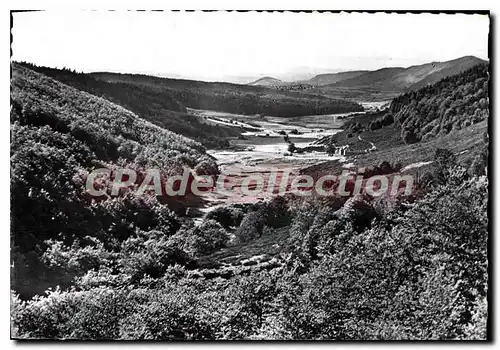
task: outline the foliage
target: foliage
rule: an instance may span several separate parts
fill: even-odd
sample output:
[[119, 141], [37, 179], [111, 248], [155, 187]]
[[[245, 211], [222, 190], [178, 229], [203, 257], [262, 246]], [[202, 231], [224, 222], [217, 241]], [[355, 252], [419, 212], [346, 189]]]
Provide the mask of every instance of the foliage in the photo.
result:
[[206, 218], [199, 226], [186, 226], [181, 228], [170, 240], [170, 242], [184, 251], [192, 257], [196, 257], [208, 254], [221, 248], [227, 245], [229, 241], [229, 236], [225, 229], [217, 222]]
[[257, 238], [261, 235], [264, 228], [265, 218], [262, 211], [252, 211], [246, 214], [237, 230], [236, 230], [235, 234], [237, 238], [240, 242], [247, 242], [253, 240]]
[[132, 281], [136, 281], [146, 275], [156, 278], [162, 275], [168, 266], [177, 263], [185, 264], [189, 259], [184, 251], [170, 241], [168, 237], [163, 233], [159, 231], [150, 231], [148, 232], [138, 231], [136, 235], [129, 238], [123, 242], [120, 250], [118, 263], [122, 272], [126, 275], [131, 276]]
[[369, 130], [376, 130], [382, 128], [383, 126], [387, 126], [393, 124], [394, 122], [394, 117], [391, 113], [387, 113], [382, 117], [375, 120], [369, 123], [368, 126]]
[[238, 136], [239, 130], [222, 126], [215, 126], [203, 123], [196, 117], [188, 113], [185, 106], [175, 98], [174, 94], [169, 89], [156, 86], [149, 86], [138, 84], [131, 84], [124, 82], [110, 82], [96, 78], [89, 74], [75, 72], [65, 69], [56, 69], [45, 67], [41, 67], [22, 62], [21, 65], [55, 79], [67, 85], [96, 96], [101, 97], [122, 106], [154, 124], [171, 131], [194, 139], [208, 147], [218, 147], [226, 144], [222, 138]]
[[85, 179], [87, 174], [96, 167], [106, 167], [112, 169], [121, 165], [136, 169], [144, 167], [159, 167], [165, 174], [176, 173], [181, 166], [195, 167], [198, 163], [207, 168], [214, 168], [215, 162], [205, 155], [205, 149], [198, 143], [160, 128], [141, 119], [132, 113], [103, 99], [78, 91], [18, 65], [13, 65], [11, 123], [11, 177], [13, 273], [13, 286], [25, 296], [31, 296], [44, 291], [48, 283], [58, 283], [65, 287], [70, 285], [72, 278], [100, 265], [105, 261], [90, 263], [74, 263], [64, 266], [50, 259], [63, 259], [78, 249], [118, 250], [122, 242], [135, 234], [137, 228], [144, 231], [157, 230], [167, 235], [173, 234], [180, 226], [176, 215], [154, 197], [148, 196], [138, 198], [133, 195], [104, 199], [89, 198], [85, 192]]
[[[295, 235], [295, 242], [315, 242], [317, 253], [307, 262], [299, 255], [290, 258], [284, 268], [221, 279], [204, 280], [192, 279], [186, 270], [172, 267], [161, 277], [140, 282], [135, 288], [117, 290], [102, 286], [80, 291], [58, 291], [24, 302], [13, 296], [13, 324], [20, 337], [156, 339], [374, 339], [484, 339], [486, 335], [487, 305], [487, 242], [488, 222], [486, 209], [488, 185], [475, 178], [461, 182], [451, 181], [438, 187], [397, 215], [396, 220], [388, 221], [383, 217], [369, 227], [356, 229], [343, 214], [326, 210], [325, 206], [306, 202], [299, 209], [290, 229], [300, 233], [308, 231], [308, 235]], [[346, 203], [349, 208], [341, 207], [341, 211], [351, 212], [353, 205]], [[307, 244], [297, 248], [306, 252], [311, 247]], [[98, 322], [99, 327], [91, 328], [92, 322]]]
[[488, 80], [489, 82], [488, 64], [479, 64], [459, 74], [445, 78], [436, 83], [422, 88], [416, 91], [406, 93], [395, 98], [391, 103], [390, 110], [394, 117], [395, 122], [401, 127], [401, 135], [406, 143], [412, 143], [448, 134], [453, 130], [459, 130], [487, 119], [489, 114]]
[[205, 215], [205, 220], [214, 220], [220, 224], [226, 229], [228, 229], [231, 227], [238, 227], [243, 219], [245, 213], [241, 208], [234, 206], [219, 206], [214, 209]]
[[[431, 184], [410, 198], [397, 196], [377, 199], [362, 196], [297, 199], [286, 197], [252, 205], [217, 208], [196, 225], [152, 196], [136, 197], [127, 192], [116, 198], [90, 199], [83, 194], [82, 174], [98, 165], [161, 166], [172, 172], [185, 165], [213, 173], [215, 169], [200, 144], [142, 121], [130, 112], [99, 98], [72, 89], [20, 67], [14, 67], [11, 116], [12, 146], [11, 152], [12, 240], [12, 284], [11, 307], [12, 335], [17, 338], [80, 339], [163, 339], [168, 340], [231, 339], [338, 339], [342, 340], [415, 339], [485, 339], [487, 335], [488, 301], [488, 179], [482, 175], [488, 156], [488, 140], [483, 144], [476, 163], [467, 168], [458, 165], [455, 153], [439, 148], [434, 157]], [[223, 253], [235, 255], [260, 245], [279, 246], [267, 264], [252, 258], [253, 265], [228, 266]], [[382, 162], [367, 171], [366, 175], [393, 173], [401, 166]], [[202, 260], [221, 258], [219, 271], [198, 268]], [[462, 78], [448, 78], [443, 86]], [[237, 239], [230, 244], [232, 232]]]

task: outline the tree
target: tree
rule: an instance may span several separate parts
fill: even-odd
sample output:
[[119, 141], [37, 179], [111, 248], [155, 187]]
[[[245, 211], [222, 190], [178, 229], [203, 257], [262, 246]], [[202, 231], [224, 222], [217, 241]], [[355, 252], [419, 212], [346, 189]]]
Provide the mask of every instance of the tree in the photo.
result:
[[235, 233], [236, 236], [240, 242], [247, 242], [255, 239], [261, 236], [264, 227], [265, 219], [261, 212], [253, 211], [246, 214], [238, 228]]

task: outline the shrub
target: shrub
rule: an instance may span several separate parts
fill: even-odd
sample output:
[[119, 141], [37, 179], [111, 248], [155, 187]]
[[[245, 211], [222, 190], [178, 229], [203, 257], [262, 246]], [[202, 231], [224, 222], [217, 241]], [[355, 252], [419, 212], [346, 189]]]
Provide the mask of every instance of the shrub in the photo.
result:
[[479, 176], [486, 175], [486, 169], [488, 165], [488, 147], [484, 146], [482, 150], [475, 156], [468, 170], [469, 175], [474, 176]]
[[265, 219], [261, 212], [252, 211], [246, 214], [237, 230], [236, 230], [235, 234], [237, 238], [240, 242], [247, 242], [255, 239], [261, 236], [264, 227]]
[[370, 122], [369, 127], [369, 129], [373, 131], [373, 130], [377, 130], [381, 128], [382, 128], [383, 125], [382, 125], [380, 121], [377, 120], [375, 121]]
[[225, 229], [217, 222], [210, 219], [205, 220], [198, 226], [189, 225], [182, 228], [171, 238], [170, 243], [185, 251], [191, 257], [197, 257], [211, 253], [227, 245], [229, 241], [229, 236]]
[[434, 157], [434, 160], [432, 164], [433, 178], [435, 184], [438, 185], [447, 183], [450, 180], [452, 172], [453, 172], [457, 165], [457, 161], [456, 157], [452, 152], [447, 149], [436, 149]]
[[348, 199], [345, 203], [343, 207], [339, 211], [339, 217], [352, 223], [355, 229], [359, 232], [367, 228], [371, 227], [371, 223], [373, 219], [377, 217], [376, 211], [375, 210], [368, 201], [365, 200], [362, 195], [358, 195]]
[[408, 130], [402, 129], [401, 136], [405, 144], [412, 144], [418, 142], [419, 140], [417, 136], [414, 132]]
[[217, 165], [215, 161], [211, 160], [203, 160], [197, 165], [196, 166], [194, 170], [197, 175], [217, 175], [219, 174], [219, 170]]
[[145, 232], [139, 230], [136, 235], [127, 239], [121, 246], [119, 264], [123, 273], [132, 277], [133, 282], [141, 279], [145, 274], [156, 278], [162, 276], [167, 267], [177, 263], [186, 264], [189, 260], [185, 252], [171, 242], [166, 235], [158, 231], [153, 231]]
[[390, 113], [388, 113], [384, 115], [380, 121], [383, 126], [387, 126], [393, 124], [394, 122], [394, 116]]
[[214, 209], [205, 215], [205, 220], [214, 220], [220, 224], [226, 229], [239, 226], [244, 216], [244, 212], [241, 208], [235, 207], [219, 206]]
[[278, 228], [289, 225], [291, 218], [289, 209], [285, 197], [275, 197], [269, 202], [265, 204], [261, 211], [265, 216], [265, 223], [266, 225], [274, 228]]

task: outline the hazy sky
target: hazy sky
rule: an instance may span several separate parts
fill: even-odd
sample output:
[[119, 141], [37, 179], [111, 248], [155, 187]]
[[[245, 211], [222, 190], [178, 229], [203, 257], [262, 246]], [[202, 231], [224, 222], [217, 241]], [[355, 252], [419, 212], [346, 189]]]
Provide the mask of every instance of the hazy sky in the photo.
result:
[[301, 74], [331, 72], [342, 70], [375, 69], [390, 66], [407, 66], [435, 61], [445, 61], [470, 54], [487, 60], [489, 20], [485, 15], [438, 15], [434, 14], [412, 15], [390, 14], [273, 13], [199, 12], [194, 13], [101, 11], [49, 12], [14, 13], [13, 26], [13, 59], [54, 67], [67, 67], [83, 71], [106, 71], [144, 73], [205, 80], [225, 80], [238, 81], [237, 75], [246, 79], [267, 75], [288, 79]]

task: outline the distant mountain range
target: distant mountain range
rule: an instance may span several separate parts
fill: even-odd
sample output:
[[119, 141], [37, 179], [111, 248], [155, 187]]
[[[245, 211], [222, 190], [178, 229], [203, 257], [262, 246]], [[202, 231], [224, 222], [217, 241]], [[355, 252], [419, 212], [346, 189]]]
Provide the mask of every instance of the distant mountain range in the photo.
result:
[[252, 82], [247, 84], [247, 85], [258, 86], [279, 86], [288, 85], [292, 83], [285, 82], [279, 79], [271, 77], [263, 77]]
[[359, 71], [351, 71], [335, 73], [323, 74], [319, 74], [308, 80], [303, 81], [303, 83], [310, 84], [316, 86], [320, 86], [337, 83], [348, 79], [355, 78], [369, 72], [370, 71], [363, 70]]
[[319, 74], [310, 79], [306, 80], [291, 82], [285, 82], [275, 78], [268, 76], [249, 83], [249, 85], [274, 86], [274, 87], [300, 85], [311, 85], [311, 88], [322, 93], [334, 93], [337, 91], [355, 90], [357, 91], [362, 90], [382, 92], [392, 92], [397, 93], [415, 90], [429, 84], [434, 83], [448, 76], [457, 74], [478, 64], [483, 64], [488, 62], [473, 56], [465, 56], [457, 59], [443, 62], [433, 62], [421, 65], [417, 65], [406, 68], [400, 67], [392, 67], [384, 68], [372, 71], [350, 71], [327, 74]]
[[266, 76], [251, 82], [246, 85], [259, 86], [265, 86], [269, 87], [284, 86], [303, 85], [322, 86], [335, 83], [340, 82], [344, 80], [357, 77], [370, 71], [346, 71], [348, 72], [333, 73], [319, 74], [309, 79], [304, 80], [288, 81], [284, 81], [274, 77]]
[[377, 88], [381, 90], [414, 90], [424, 86], [438, 81], [448, 76], [457, 74], [478, 64], [487, 62], [473, 56], [466, 56], [461, 58], [444, 62], [434, 62], [426, 64], [413, 66], [406, 68], [386, 68], [365, 73], [356, 77], [344, 80], [336, 83], [337, 86], [350, 87], [366, 87]]

